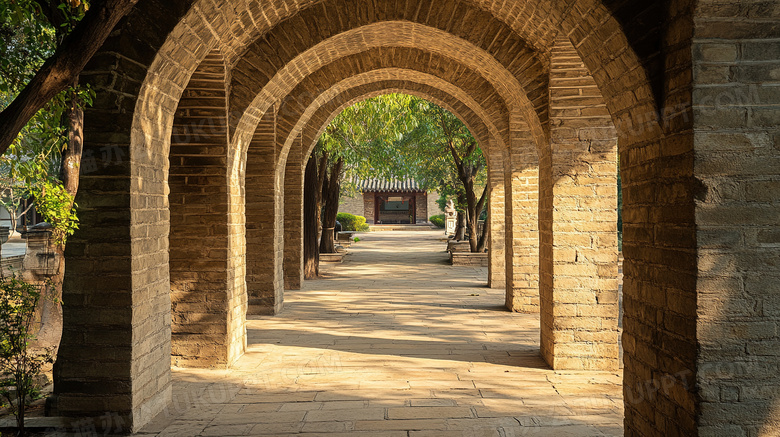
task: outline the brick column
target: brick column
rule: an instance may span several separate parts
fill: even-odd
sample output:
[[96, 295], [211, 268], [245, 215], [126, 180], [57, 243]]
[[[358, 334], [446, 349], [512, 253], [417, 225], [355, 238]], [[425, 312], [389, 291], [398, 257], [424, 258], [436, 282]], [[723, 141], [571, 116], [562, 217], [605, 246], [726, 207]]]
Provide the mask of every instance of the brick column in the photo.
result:
[[365, 215], [368, 224], [375, 224], [375, 195], [372, 191], [368, 193], [362, 193]]
[[284, 285], [283, 262], [283, 226], [282, 222], [284, 171], [280, 171], [278, 165], [284, 168], [284, 164], [279, 165], [279, 147], [276, 136], [276, 114], [274, 108], [269, 108], [258, 124], [247, 153], [246, 176], [246, 230], [247, 252], [247, 291], [249, 298], [248, 314], [257, 315], [268, 315], [277, 314], [282, 310]]
[[427, 193], [416, 193], [415, 196], [416, 219], [416, 223], [427, 223], [429, 218], [427, 203]]
[[243, 340], [241, 332], [244, 323], [232, 324], [231, 311], [243, 298], [243, 276], [238, 284], [233, 279], [234, 270], [230, 266], [235, 255], [243, 259], [243, 254], [234, 254], [231, 237], [231, 203], [228, 170], [228, 141], [226, 111], [225, 73], [221, 55], [214, 53], [206, 58], [192, 76], [178, 107], [174, 121], [171, 142], [169, 179], [170, 237], [170, 282], [172, 317], [172, 361], [174, 365], [190, 367], [227, 367], [243, 353]]
[[488, 213], [489, 239], [489, 252], [488, 287], [498, 289], [506, 288], [506, 278], [505, 265], [506, 261], [505, 244], [505, 201], [503, 153], [495, 143], [491, 143], [490, 147], [487, 152], [489, 193], [488, 204]]
[[287, 158], [285, 174], [284, 199], [284, 288], [288, 290], [296, 290], [301, 288], [304, 274], [303, 269], [303, 194], [305, 161], [303, 155], [302, 142], [300, 135], [293, 143]]
[[539, 170], [537, 146], [526, 124], [515, 115], [510, 118], [510, 149], [505, 152], [504, 162], [505, 192], [506, 241], [505, 245], [506, 255], [505, 271], [506, 277], [506, 307], [512, 311], [534, 313], [539, 311], [539, 230], [538, 209], [539, 187]]
[[[687, 340], [696, 334], [697, 344], [685, 358], [695, 358], [696, 409], [699, 436], [728, 435], [732, 436], [777, 435], [780, 418], [780, 246], [780, 77], [780, 43], [776, 29], [780, 18], [780, 2], [756, 3], [738, 1], [727, 4], [699, 2], [692, 47], [681, 47], [682, 56], [692, 54], [693, 72], [693, 130], [679, 134], [678, 144], [693, 147], [694, 185], [685, 191], [682, 186], [666, 191], [674, 200], [688, 194], [694, 200], [696, 227], [668, 226], [656, 230], [656, 236], [690, 244], [691, 230], [695, 230], [697, 279], [686, 284], [695, 284], [696, 296], [675, 291], [666, 298], [675, 313], [664, 318], [664, 327]], [[687, 317], [683, 326], [677, 314], [690, 314], [695, 309], [697, 317], [695, 325]], [[690, 371], [679, 366], [680, 379], [694, 376]], [[687, 94], [690, 89], [679, 87], [674, 94]], [[677, 144], [670, 143], [668, 151], [682, 150]], [[674, 400], [682, 398], [679, 393], [671, 392]]]
[[540, 161], [541, 174], [540, 231], [541, 351], [545, 360], [555, 369], [594, 369], [613, 370], [618, 368], [618, 326], [616, 201], [617, 195], [616, 133], [602, 96], [576, 51], [567, 38], [558, 39], [552, 53], [550, 88], [551, 116], [551, 145], [542, 151]]

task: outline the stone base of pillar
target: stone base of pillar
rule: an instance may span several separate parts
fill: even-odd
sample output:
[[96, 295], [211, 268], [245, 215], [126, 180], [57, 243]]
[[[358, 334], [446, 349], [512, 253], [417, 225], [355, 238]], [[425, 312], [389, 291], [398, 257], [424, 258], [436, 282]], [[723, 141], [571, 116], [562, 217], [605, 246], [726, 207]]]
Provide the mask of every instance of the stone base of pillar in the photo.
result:
[[263, 299], [251, 299], [250, 297], [247, 311], [247, 315], [278, 315], [283, 309], [283, 302], [279, 302], [275, 304], [267, 302]]

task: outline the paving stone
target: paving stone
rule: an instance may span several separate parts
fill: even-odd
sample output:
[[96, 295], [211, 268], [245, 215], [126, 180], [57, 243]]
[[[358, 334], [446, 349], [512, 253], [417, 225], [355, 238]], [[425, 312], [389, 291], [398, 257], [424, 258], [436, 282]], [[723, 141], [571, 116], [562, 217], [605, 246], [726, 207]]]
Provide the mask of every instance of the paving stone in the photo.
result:
[[250, 317], [248, 324], [248, 351], [230, 371], [174, 369], [174, 389], [181, 401], [170, 417], [149, 428], [149, 433], [163, 435], [236, 435], [367, 436], [376, 437], [435, 436], [493, 437], [497, 436], [620, 435], [622, 428], [622, 396], [620, 372], [554, 372], [539, 357], [539, 315], [485, 310], [502, 306], [504, 294], [485, 292], [486, 269], [467, 269], [444, 265], [438, 232], [366, 234], [344, 263], [326, 270], [322, 278], [304, 282], [301, 290], [286, 292], [284, 311], [273, 317]]

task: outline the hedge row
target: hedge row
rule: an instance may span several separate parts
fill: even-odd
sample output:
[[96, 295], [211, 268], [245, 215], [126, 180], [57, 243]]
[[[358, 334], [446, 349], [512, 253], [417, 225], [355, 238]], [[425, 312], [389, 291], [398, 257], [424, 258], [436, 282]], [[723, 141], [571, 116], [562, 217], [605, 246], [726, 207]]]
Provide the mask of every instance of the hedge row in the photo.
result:
[[366, 222], [366, 218], [362, 216], [357, 216], [352, 214], [346, 213], [337, 213], [337, 220], [341, 223], [343, 231], [352, 231], [365, 232], [369, 231], [369, 226]]

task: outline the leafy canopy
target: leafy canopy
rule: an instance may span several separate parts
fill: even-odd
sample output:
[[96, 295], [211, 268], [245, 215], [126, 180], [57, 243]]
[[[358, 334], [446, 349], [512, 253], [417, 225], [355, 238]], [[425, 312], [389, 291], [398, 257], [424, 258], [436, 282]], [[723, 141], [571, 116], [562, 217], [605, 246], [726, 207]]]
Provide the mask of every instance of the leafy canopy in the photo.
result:
[[[0, 205], [12, 215], [18, 213], [22, 199], [34, 196], [37, 209], [54, 228], [55, 240], [60, 243], [77, 228], [77, 219], [73, 210], [73, 199], [59, 184], [58, 178], [62, 151], [67, 147], [67, 129], [64, 116], [69, 104], [76, 102], [82, 105], [90, 105], [95, 95], [89, 87], [68, 88], [52, 100], [30, 120], [0, 160]], [[58, 43], [73, 29], [89, 7], [89, 3], [77, 0], [57, 1], [15, 0], [0, 2], [0, 109], [5, 108], [31, 79], [47, 58], [53, 55]]]
[[344, 178], [343, 191], [354, 191], [354, 182], [361, 179], [377, 178], [382, 179], [414, 179], [425, 189], [438, 191], [446, 196], [456, 197], [463, 189], [450, 147], [454, 147], [467, 165], [474, 170], [474, 180], [477, 186], [486, 184], [485, 159], [473, 136], [463, 122], [450, 112], [426, 100], [406, 94], [386, 94], [361, 101], [347, 108], [330, 123], [319, 140], [317, 153], [327, 153], [332, 161], [344, 158]]

